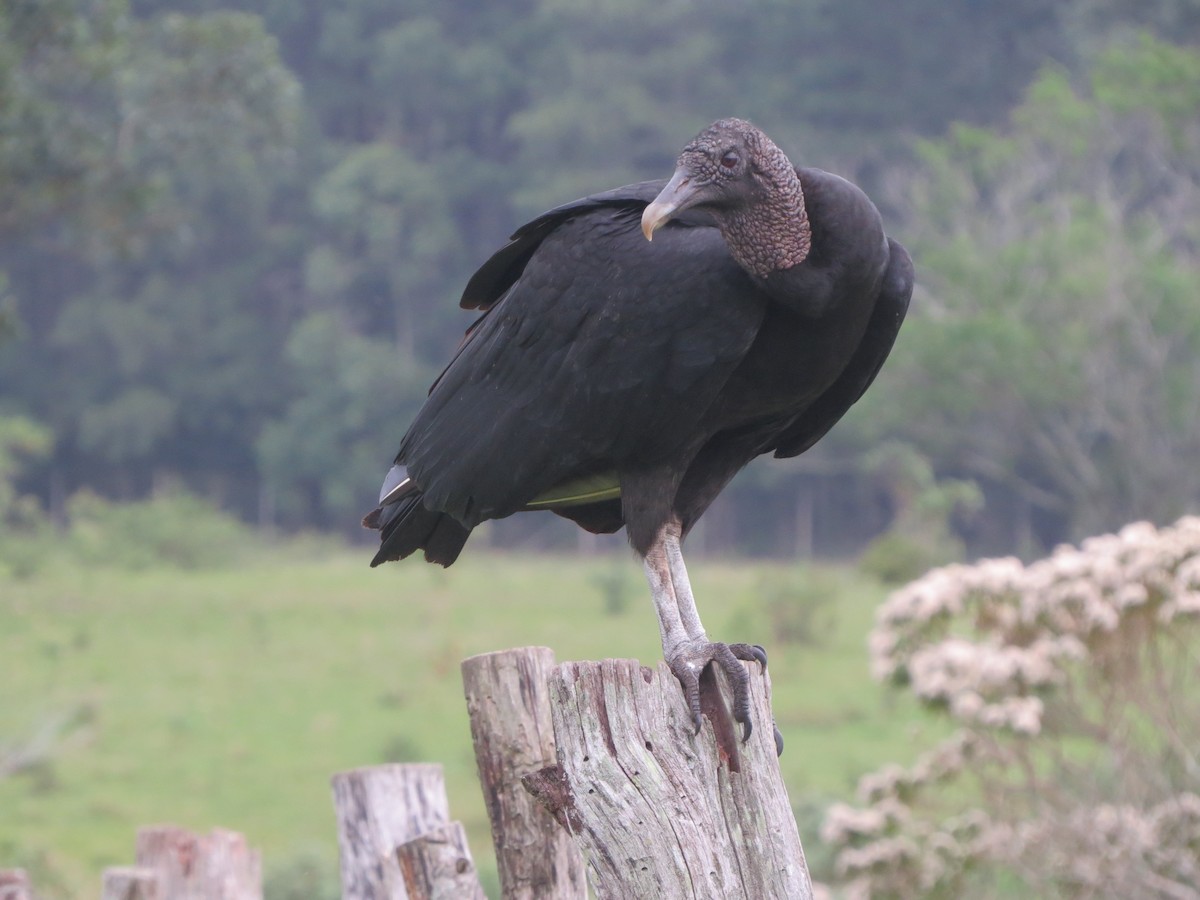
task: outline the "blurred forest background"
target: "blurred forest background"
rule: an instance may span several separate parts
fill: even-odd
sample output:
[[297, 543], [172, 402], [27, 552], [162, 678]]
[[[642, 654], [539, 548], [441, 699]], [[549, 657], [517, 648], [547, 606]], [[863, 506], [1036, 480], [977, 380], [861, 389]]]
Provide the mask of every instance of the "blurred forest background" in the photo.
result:
[[[808, 455], [752, 465], [717, 502], [691, 540], [698, 597], [713, 633], [771, 644], [774, 712], [790, 748], [781, 760], [813, 872], [823, 880], [875, 879], [872, 897], [1194, 896], [1200, 847], [1196, 624], [1200, 619], [1200, 522], [1157, 532], [1145, 523], [1025, 570], [1015, 561], [934, 572], [875, 611], [887, 590], [943, 562], [980, 555], [1040, 556], [1053, 545], [1146, 519], [1161, 525], [1200, 507], [1200, 12], [1197, 0], [600, 0], [344, 0], [2, 0], [0, 21], [0, 864], [29, 867], [44, 898], [92, 897], [100, 867], [124, 860], [136, 826], [162, 820], [243, 830], [268, 856], [270, 900], [339, 897], [327, 776], [375, 762], [440, 761], [494, 895], [495, 879], [456, 670], [464, 655], [541, 641], [564, 659], [660, 653], [640, 574], [619, 552], [577, 561], [469, 552], [450, 574], [422, 564], [369, 572], [360, 521], [418, 403], [473, 317], [456, 307], [465, 278], [522, 222], [553, 205], [631, 181], [668, 176], [680, 147], [710, 120], [734, 114], [755, 121], [793, 157], [860, 182], [917, 261], [918, 290], [892, 357], [866, 398]], [[471, 543], [526, 551], [613, 548], [545, 514], [486, 525]], [[876, 675], [937, 674], [886, 694], [870, 680], [864, 644], [873, 622]], [[855, 565], [795, 564], [796, 557], [855, 559]], [[749, 565], [716, 556], [782, 557]], [[1163, 864], [1169, 830], [1180, 853]]]
[[[1045, 547], [1142, 517], [1165, 522], [1200, 499], [1200, 10], [1192, 0], [958, 0], [752, 2], [508, 0], [493, 3], [276, 0], [9, 0], [0, 7], [0, 529], [8, 546], [104, 505], [185, 490], [266, 529], [320, 529], [353, 535], [414, 409], [471, 318], [455, 305], [465, 278], [517, 225], [546, 207], [625, 182], [668, 175], [681, 144], [712, 119], [731, 114], [755, 120], [798, 161], [840, 172], [865, 186], [918, 263], [919, 285], [909, 323], [873, 392], [819, 448], [799, 460], [752, 467], [714, 508], [696, 541], [701, 550], [786, 555], [856, 553], [891, 528], [892, 546], [875, 547], [882, 570], [897, 560], [937, 561], [948, 552], [1036, 554]], [[572, 547], [575, 533], [544, 516], [482, 535], [482, 541]]]

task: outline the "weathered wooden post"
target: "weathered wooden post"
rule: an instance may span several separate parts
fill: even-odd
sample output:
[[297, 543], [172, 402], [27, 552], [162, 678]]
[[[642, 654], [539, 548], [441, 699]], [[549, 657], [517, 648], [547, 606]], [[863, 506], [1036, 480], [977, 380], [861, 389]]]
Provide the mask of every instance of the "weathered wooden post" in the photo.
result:
[[126, 866], [114, 866], [104, 870], [102, 877], [102, 887], [101, 900], [169, 900], [159, 888], [159, 879], [156, 871], [149, 868]]
[[343, 900], [406, 900], [410, 897], [454, 896], [473, 897], [472, 893], [437, 893], [451, 888], [432, 885], [421, 887], [419, 892], [409, 890], [401, 860], [407, 860], [409, 879], [418, 875], [455, 875], [455, 885], [473, 882], [482, 897], [473, 861], [465, 843], [452, 846], [456, 854], [451, 872], [438, 865], [422, 862], [430, 853], [439, 854], [447, 849], [427, 840], [425, 846], [397, 851], [412, 842], [417, 842], [451, 824], [441, 765], [433, 764], [393, 764], [356, 769], [332, 776], [333, 798], [338, 824]]
[[412, 900], [486, 900], [471, 859], [465, 830], [460, 822], [455, 821], [425, 833], [420, 837], [397, 848], [396, 855], [408, 897]]
[[27, 874], [23, 869], [0, 869], [0, 900], [31, 900], [32, 896], [31, 888]]
[[489, 817], [504, 900], [534, 900], [548, 897], [557, 900], [586, 900], [587, 890], [582, 856], [574, 841], [524, 788], [520, 778], [556, 762], [547, 680], [555, 665], [554, 651], [543, 647], [528, 647], [474, 656], [462, 662], [462, 675], [479, 776]]
[[603, 900], [639, 900], [647, 897], [812, 900], [812, 889], [795, 822], [776, 760], [767, 676], [751, 664], [752, 712], [756, 726], [747, 745], [734, 740], [726, 719], [715, 728], [708, 717], [696, 735], [677, 682], [665, 663], [652, 670], [631, 659], [561, 664], [550, 677], [550, 698], [558, 764], [526, 779], [526, 784], [583, 847], [595, 895]]
[[153, 826], [138, 830], [136, 845], [136, 864], [140, 868], [153, 870], [157, 874], [158, 896], [168, 900], [262, 900], [262, 867], [261, 854], [248, 846], [243, 834], [223, 829], [213, 829], [209, 835], [197, 835], [176, 826]]

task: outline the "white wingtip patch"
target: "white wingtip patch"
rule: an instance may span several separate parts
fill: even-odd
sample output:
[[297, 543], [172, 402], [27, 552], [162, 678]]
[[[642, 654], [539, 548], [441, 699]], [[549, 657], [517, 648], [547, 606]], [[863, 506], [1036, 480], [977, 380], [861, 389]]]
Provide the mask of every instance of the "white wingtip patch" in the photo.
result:
[[398, 464], [392, 466], [384, 480], [379, 497], [379, 505], [382, 506], [395, 500], [409, 490], [411, 481], [404, 466]]
[[411, 481], [410, 477], [405, 479], [380, 498], [379, 503], [381, 506], [391, 502], [404, 493]]

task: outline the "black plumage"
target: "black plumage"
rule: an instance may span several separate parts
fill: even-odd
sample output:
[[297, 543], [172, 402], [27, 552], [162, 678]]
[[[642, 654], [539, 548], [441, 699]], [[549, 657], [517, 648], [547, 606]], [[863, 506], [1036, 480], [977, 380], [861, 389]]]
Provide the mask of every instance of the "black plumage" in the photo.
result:
[[373, 566], [423, 549], [428, 560], [448, 566], [456, 559], [474, 525], [526, 509], [550, 509], [595, 532], [626, 529], [632, 546], [644, 559], [660, 618], [665, 656], [682, 682], [699, 725], [698, 672], [714, 659], [732, 677], [735, 717], [748, 728], [744, 670], [734, 657], [762, 659], [758, 648], [709, 643], [692, 602], [678, 544], [733, 475], [758, 454], [792, 456], [806, 451], [830, 429], [869, 386], [888, 354], [906, 312], [913, 284], [913, 266], [903, 247], [886, 237], [879, 214], [867, 197], [848, 181], [817, 169], [795, 168], [770, 140], [750, 124], [730, 118], [713, 124], [683, 149], [674, 178], [622, 187], [553, 209], [524, 226], [467, 283], [461, 306], [482, 311], [404, 437], [379, 505], [363, 522], [382, 531]]

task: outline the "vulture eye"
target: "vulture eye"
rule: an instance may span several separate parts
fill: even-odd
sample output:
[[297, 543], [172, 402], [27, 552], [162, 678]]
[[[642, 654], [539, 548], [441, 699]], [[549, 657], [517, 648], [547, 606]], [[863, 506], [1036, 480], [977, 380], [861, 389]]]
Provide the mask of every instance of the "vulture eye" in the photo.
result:
[[720, 161], [721, 166], [728, 170], [734, 169], [740, 161], [739, 155], [733, 151], [729, 151], [723, 155]]

